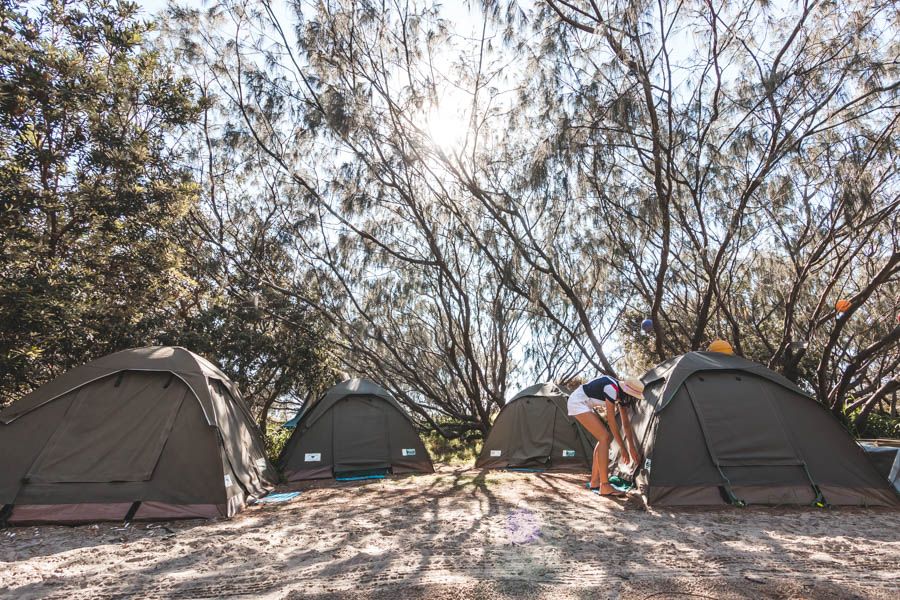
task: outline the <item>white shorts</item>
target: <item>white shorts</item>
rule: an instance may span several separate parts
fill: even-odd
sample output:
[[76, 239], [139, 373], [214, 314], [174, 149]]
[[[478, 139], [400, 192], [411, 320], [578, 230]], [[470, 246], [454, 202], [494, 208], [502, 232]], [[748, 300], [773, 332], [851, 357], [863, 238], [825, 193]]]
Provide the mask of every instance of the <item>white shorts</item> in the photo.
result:
[[596, 408], [605, 405], [605, 401], [592, 398], [585, 393], [582, 387], [578, 387], [569, 397], [567, 403], [568, 416], [574, 416], [591, 412]]

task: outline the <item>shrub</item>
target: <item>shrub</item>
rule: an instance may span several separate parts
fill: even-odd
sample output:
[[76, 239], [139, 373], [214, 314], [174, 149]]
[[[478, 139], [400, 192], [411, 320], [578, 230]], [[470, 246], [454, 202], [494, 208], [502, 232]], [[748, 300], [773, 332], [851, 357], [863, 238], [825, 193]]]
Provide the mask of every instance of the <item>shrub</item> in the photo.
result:
[[896, 439], [900, 438], [900, 417], [892, 417], [888, 415], [873, 412], [869, 414], [867, 421], [858, 432], [858, 437], [867, 438], [879, 438]]
[[461, 465], [467, 464], [471, 466], [480, 452], [482, 441], [480, 437], [472, 436], [465, 438], [447, 439], [435, 431], [422, 433], [421, 437], [434, 463], [445, 463]]
[[265, 434], [265, 442], [267, 455], [272, 464], [277, 464], [278, 459], [284, 447], [291, 435], [293, 431], [289, 429], [284, 428], [281, 423], [273, 423], [269, 422], [267, 426]]
[[854, 427], [853, 423], [860, 410], [856, 410], [843, 415], [843, 421], [845, 426], [852, 435], [857, 438], [870, 439], [900, 439], [900, 417], [892, 417], [888, 415], [874, 411], [869, 414], [864, 424], [860, 427]]

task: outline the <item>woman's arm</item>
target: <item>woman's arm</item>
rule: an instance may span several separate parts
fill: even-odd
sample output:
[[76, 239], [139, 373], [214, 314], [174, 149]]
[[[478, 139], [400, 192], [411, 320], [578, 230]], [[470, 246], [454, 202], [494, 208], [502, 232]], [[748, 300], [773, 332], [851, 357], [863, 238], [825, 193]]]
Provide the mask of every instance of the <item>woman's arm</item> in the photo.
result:
[[607, 419], [607, 423], [612, 434], [620, 450], [620, 455], [624, 464], [630, 464], [631, 459], [628, 451], [624, 444], [616, 419], [616, 408], [614, 403], [607, 399], [605, 400]]
[[631, 458], [636, 461], [640, 461], [640, 455], [637, 446], [635, 434], [626, 408], [620, 407], [619, 413], [621, 418], [624, 437], [628, 445]]

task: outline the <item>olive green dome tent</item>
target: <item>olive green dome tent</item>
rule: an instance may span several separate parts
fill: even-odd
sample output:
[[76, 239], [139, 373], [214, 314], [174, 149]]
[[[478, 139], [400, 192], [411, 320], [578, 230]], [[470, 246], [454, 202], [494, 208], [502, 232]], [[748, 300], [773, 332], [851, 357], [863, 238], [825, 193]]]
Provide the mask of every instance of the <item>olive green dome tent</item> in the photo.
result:
[[378, 473], [434, 472], [432, 462], [409, 416], [396, 399], [386, 390], [368, 379], [349, 379], [338, 384], [303, 409], [293, 432], [281, 453], [280, 464], [288, 481], [350, 476]]
[[574, 418], [569, 417], [566, 404], [568, 395], [553, 383], [543, 383], [526, 388], [513, 397], [499, 412], [485, 440], [481, 453], [476, 462], [476, 468], [508, 468], [585, 470], [591, 467], [593, 449], [596, 441]]
[[[712, 352], [691, 352], [666, 361], [644, 375], [644, 401], [637, 403], [633, 424], [646, 459], [630, 472], [649, 505], [665, 506], [683, 505], [760, 504], [900, 506], [897, 495], [836, 418], [805, 391], [772, 370], [740, 357]], [[615, 461], [618, 452], [614, 443], [610, 453]]]
[[235, 385], [214, 365], [182, 347], [147, 347], [114, 353], [66, 372], [0, 412], [0, 456], [4, 457], [0, 477], [0, 517], [9, 523], [44, 522], [72, 523], [105, 520], [158, 519], [231, 517], [253, 499], [261, 498], [273, 488], [278, 474], [267, 461], [261, 436]]

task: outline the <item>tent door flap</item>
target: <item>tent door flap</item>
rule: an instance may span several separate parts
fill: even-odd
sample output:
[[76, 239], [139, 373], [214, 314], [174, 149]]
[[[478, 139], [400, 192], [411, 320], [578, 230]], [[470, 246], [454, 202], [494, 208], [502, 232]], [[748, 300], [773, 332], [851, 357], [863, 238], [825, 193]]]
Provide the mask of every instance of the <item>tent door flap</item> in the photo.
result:
[[389, 468], [391, 464], [386, 415], [379, 399], [351, 396], [341, 400], [335, 405], [333, 418], [334, 472], [341, 472], [383, 468]]
[[556, 412], [556, 406], [548, 399], [541, 397], [519, 399], [518, 410], [511, 416], [515, 419], [512, 424], [512, 431], [514, 438], [519, 441], [513, 447], [508, 458], [509, 466], [545, 466], [550, 463], [554, 444], [554, 427]]
[[706, 372], [690, 378], [684, 383], [696, 414], [709, 454], [722, 476], [727, 493], [734, 498], [737, 505], [744, 503], [734, 492], [734, 488], [743, 485], [779, 485], [779, 481], [807, 480], [815, 495], [814, 504], [825, 504], [821, 492], [813, 480], [805, 462], [790, 438], [778, 409], [765, 381], [755, 377], [729, 372]]
[[[687, 380], [685, 384], [700, 423], [701, 429], [715, 464], [725, 466], [800, 465], [804, 462], [798, 454], [782, 424], [781, 418], [762, 382], [757, 378], [737, 375], [728, 372], [700, 374]], [[734, 379], [738, 377], [742, 380], [737, 386]]]
[[185, 385], [164, 386], [168, 378], [168, 373], [128, 371], [95, 382], [80, 388], [65, 416], [26, 474], [26, 480], [35, 483], [98, 483], [148, 481], [152, 476], [188, 389]]

